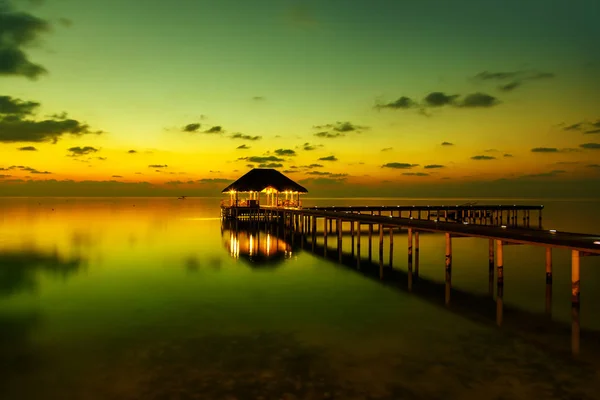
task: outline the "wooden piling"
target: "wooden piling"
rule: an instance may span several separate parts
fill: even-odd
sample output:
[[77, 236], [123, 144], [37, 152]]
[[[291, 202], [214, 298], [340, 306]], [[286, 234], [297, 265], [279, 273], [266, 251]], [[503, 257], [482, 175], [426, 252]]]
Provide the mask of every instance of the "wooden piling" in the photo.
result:
[[408, 228], [407, 236], [408, 240], [408, 290], [412, 292], [413, 276], [413, 267], [412, 263], [413, 255], [413, 235], [412, 228]]
[[502, 240], [496, 240], [497, 250], [496, 260], [497, 264], [497, 283], [498, 287], [502, 286], [503, 284], [503, 244]]
[[390, 240], [389, 249], [389, 267], [392, 268], [393, 268], [393, 254], [394, 240], [393, 227], [390, 227], [389, 230], [389, 242]]
[[337, 225], [338, 241], [337, 245], [338, 249], [338, 254], [340, 264], [342, 261], [342, 226], [343, 222], [342, 219], [338, 218], [337, 221]]
[[368, 260], [371, 261], [372, 259], [372, 240], [373, 230], [373, 226], [374, 225], [370, 224], [368, 226]]
[[414, 277], [418, 279], [419, 273], [419, 232], [415, 230], [414, 235], [414, 251], [415, 255], [414, 272]]
[[357, 268], [360, 269], [361, 255], [361, 224], [359, 220], [357, 223]]
[[489, 239], [488, 260], [488, 264], [489, 286], [489, 293], [493, 298], [494, 290], [494, 267], [495, 269], [494, 260], [494, 241], [493, 239]]
[[350, 225], [351, 243], [351, 255], [354, 256], [355, 250], [355, 232], [354, 225], [355, 225], [354, 221], [350, 221]]
[[552, 281], [552, 249], [551, 247], [547, 247], [545, 252], [546, 256], [545, 261], [546, 261], [545, 265], [546, 279], [546, 283], [551, 285]]
[[449, 232], [445, 234], [446, 240], [446, 245], [445, 268], [445, 281], [446, 285], [445, 296], [445, 305], [449, 305], [450, 301], [451, 283], [452, 256], [451, 236]]
[[[327, 229], [328, 219], [326, 216], [324, 219], [323, 236], [324, 234], [324, 256], [328, 255], [327, 254], [327, 244], [328, 240], [327, 239], [328, 233]], [[329, 220], [329, 221], [331, 225], [331, 220]]]
[[572, 250], [571, 278], [572, 284], [572, 294], [571, 298], [572, 304], [572, 325], [571, 342], [572, 354], [576, 356], [580, 354], [580, 320], [579, 316], [580, 302], [580, 252], [577, 250]]
[[383, 244], [384, 232], [383, 225], [379, 223], [379, 254], [380, 274], [380, 279], [383, 279]]

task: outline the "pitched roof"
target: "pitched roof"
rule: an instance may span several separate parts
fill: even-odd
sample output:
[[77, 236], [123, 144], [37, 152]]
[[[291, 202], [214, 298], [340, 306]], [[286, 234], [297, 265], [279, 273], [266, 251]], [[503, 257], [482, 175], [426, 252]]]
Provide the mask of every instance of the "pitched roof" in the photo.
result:
[[291, 191], [303, 193], [308, 193], [308, 190], [290, 179], [275, 169], [265, 169], [257, 168], [250, 171], [221, 191], [224, 193], [233, 190], [240, 192], [261, 191], [269, 186], [280, 192], [285, 191]]

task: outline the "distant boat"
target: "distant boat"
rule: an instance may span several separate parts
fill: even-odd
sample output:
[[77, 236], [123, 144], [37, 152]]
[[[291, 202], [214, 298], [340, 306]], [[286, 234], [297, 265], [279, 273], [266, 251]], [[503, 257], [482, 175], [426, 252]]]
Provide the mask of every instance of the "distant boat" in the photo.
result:
[[188, 197], [186, 196], [181, 196], [177, 198], [180, 200], [184, 200]]

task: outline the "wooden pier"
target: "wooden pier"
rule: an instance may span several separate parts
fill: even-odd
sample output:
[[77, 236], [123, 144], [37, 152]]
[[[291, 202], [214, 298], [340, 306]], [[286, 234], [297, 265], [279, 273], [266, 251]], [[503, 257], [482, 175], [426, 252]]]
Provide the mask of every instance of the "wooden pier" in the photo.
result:
[[[356, 256], [358, 269], [361, 262], [361, 236], [367, 234], [368, 260], [372, 260], [373, 237], [376, 232], [379, 245], [379, 267], [380, 279], [384, 279], [386, 268], [393, 269], [394, 232], [402, 230], [407, 234], [408, 261], [407, 287], [411, 291], [415, 280], [419, 279], [419, 233], [436, 233], [445, 235], [445, 284], [444, 297], [446, 305], [450, 303], [452, 292], [452, 240], [467, 237], [486, 239], [488, 248], [488, 264], [490, 280], [490, 293], [493, 294], [494, 278], [496, 278], [496, 322], [499, 326], [503, 324], [504, 262], [504, 245], [532, 245], [545, 247], [546, 311], [550, 310], [552, 287], [552, 248], [561, 248], [571, 250], [572, 354], [579, 355], [580, 259], [586, 256], [600, 255], [600, 235], [592, 235], [531, 228], [529, 223], [530, 211], [538, 211], [538, 226], [542, 225], [541, 216], [542, 206], [503, 206], [465, 205], [460, 206], [388, 206], [286, 208], [276, 207], [222, 207], [222, 218], [258, 224], [273, 224], [291, 233], [292, 241], [298, 234], [303, 245], [308, 245], [314, 252], [317, 247], [317, 237], [323, 236], [322, 248], [324, 257], [333, 250], [328, 246], [328, 239], [333, 235], [337, 240], [337, 253], [340, 263], [343, 259], [342, 244], [345, 236], [351, 240], [351, 254]], [[389, 247], [389, 266], [383, 267], [384, 248], [386, 241]]]

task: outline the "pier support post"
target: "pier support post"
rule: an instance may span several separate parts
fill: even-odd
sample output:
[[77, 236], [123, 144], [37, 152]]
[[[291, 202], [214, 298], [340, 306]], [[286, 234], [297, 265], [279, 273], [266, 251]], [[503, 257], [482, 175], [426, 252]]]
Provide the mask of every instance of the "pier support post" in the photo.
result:
[[379, 224], [379, 254], [380, 274], [380, 279], [383, 279], [383, 255], [384, 251], [383, 246], [384, 233], [383, 224]]
[[354, 256], [355, 250], [355, 231], [354, 227], [355, 225], [354, 221], [350, 221], [350, 225], [351, 243], [351, 255]]
[[503, 321], [503, 263], [503, 244], [502, 240], [496, 240], [497, 248], [497, 253], [496, 257], [497, 261], [497, 286], [496, 307], [497, 305], [496, 314], [496, 322], [498, 326], [501, 326]]
[[414, 273], [414, 277], [418, 279], [419, 273], [419, 232], [415, 230], [414, 235], [414, 248], [415, 256]]
[[337, 218], [337, 225], [338, 241], [337, 245], [338, 249], [338, 254], [340, 264], [342, 261], [342, 226], [343, 222], [342, 219]]
[[328, 222], [331, 224], [331, 220], [328, 221], [328, 218], [326, 216], [324, 219], [323, 236], [324, 234], [324, 256], [328, 255], [327, 254], [328, 233], [327, 226]]
[[572, 304], [572, 329], [571, 346], [573, 355], [579, 355], [580, 349], [580, 321], [579, 317], [580, 301], [580, 252], [577, 250], [572, 250], [571, 280], [572, 284], [572, 294], [571, 298]]
[[452, 252], [451, 237], [450, 233], [445, 234], [446, 241], [446, 245], [445, 268], [445, 305], [449, 305], [450, 301], [451, 283], [452, 256]]
[[372, 259], [372, 240], [373, 230], [373, 226], [374, 225], [370, 224], [368, 226], [368, 260], [371, 261]]
[[333, 230], [333, 219], [329, 219], [329, 232], [332, 232]]
[[361, 225], [360, 221], [357, 221], [357, 256], [356, 254], [357, 262], [357, 268], [360, 269], [361, 255]]
[[489, 293], [493, 298], [494, 290], [494, 266], [495, 268], [494, 261], [494, 241], [493, 239], [489, 239], [488, 259], [488, 263], [489, 285]]
[[542, 209], [539, 209], [538, 214], [538, 218], [539, 220], [538, 224], [538, 228], [542, 229]]
[[311, 216], [313, 217], [308, 217], [311, 219], [311, 223], [312, 227], [311, 226], [312, 242], [312, 251], [314, 252], [316, 244], [316, 236], [317, 232], [316, 225], [317, 220], [316, 216]]
[[546, 277], [546, 282], [545, 303], [545, 313], [550, 316], [552, 312], [552, 248], [547, 246], [546, 251], [545, 265]]
[[412, 263], [413, 259], [413, 235], [412, 228], [408, 228], [407, 234], [408, 244], [408, 290], [412, 292], [413, 274], [413, 267]]
[[389, 268], [392, 269], [393, 267], [393, 250], [394, 244], [393, 227], [390, 227], [389, 230], [389, 242], [390, 240], [389, 249]]

